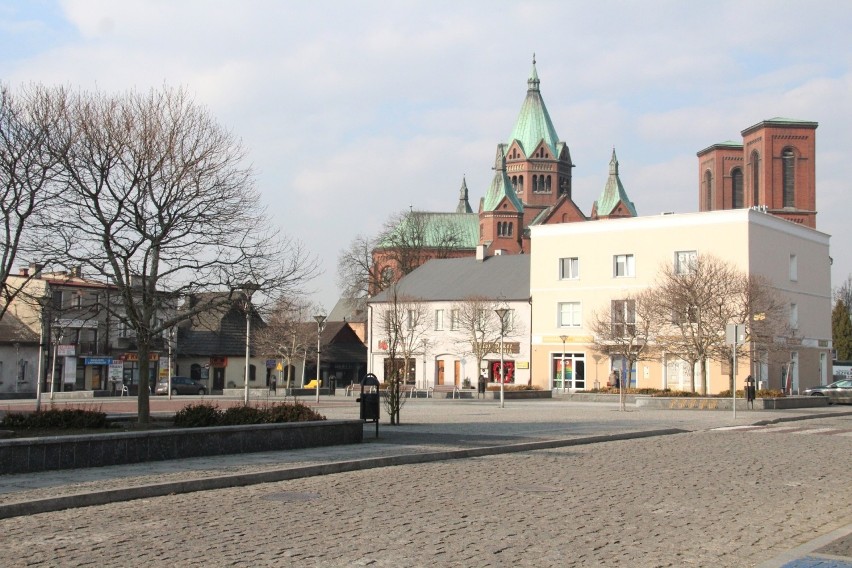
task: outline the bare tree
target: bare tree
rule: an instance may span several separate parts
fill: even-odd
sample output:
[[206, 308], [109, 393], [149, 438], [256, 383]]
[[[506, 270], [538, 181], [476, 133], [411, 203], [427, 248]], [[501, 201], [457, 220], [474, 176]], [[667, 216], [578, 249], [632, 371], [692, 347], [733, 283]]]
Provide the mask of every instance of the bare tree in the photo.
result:
[[850, 274], [844, 282], [834, 290], [834, 297], [835, 301], [842, 300], [845, 306], [850, 310], [850, 314], [852, 314], [852, 274]]
[[[22, 255], [38, 267], [24, 276], [25, 280], [37, 276], [40, 267], [50, 262], [40, 238], [49, 228], [39, 221], [57, 191], [57, 186], [52, 183], [56, 175], [56, 158], [50, 151], [51, 140], [57, 136], [57, 120], [67, 95], [61, 90], [49, 91], [40, 87], [33, 87], [14, 96], [5, 85], [0, 85], [0, 190], [2, 194], [3, 238], [0, 245], [0, 320], [10, 304], [25, 288], [20, 281], [14, 286], [9, 286], [9, 277], [13, 275], [14, 265]], [[34, 303], [38, 298], [29, 298]]]
[[387, 359], [385, 363], [384, 381], [387, 385], [385, 400], [385, 406], [392, 424], [400, 424], [400, 411], [405, 401], [403, 396], [402, 385], [413, 380], [411, 373], [416, 354], [425, 352], [427, 348], [427, 332], [428, 318], [426, 305], [413, 298], [400, 295], [396, 286], [392, 285], [388, 290], [388, 301], [375, 306], [378, 332], [387, 344]]
[[[652, 344], [657, 333], [658, 321], [654, 316], [653, 294], [647, 290], [635, 295], [627, 294], [624, 298], [612, 300], [608, 306], [594, 313], [591, 319], [591, 330], [594, 335], [594, 343], [596, 350], [611, 357], [620, 357], [626, 361], [627, 369], [629, 374], [638, 361], [649, 360], [653, 353]], [[625, 411], [625, 386], [626, 378], [619, 381], [619, 392], [620, 410]]]
[[[54, 214], [53, 251], [105, 278], [117, 287], [121, 309], [115, 315], [135, 332], [140, 363], [138, 421], [149, 421], [149, 352], [155, 339], [182, 319], [213, 308], [212, 303], [229, 303], [239, 291], [256, 304], [262, 299], [292, 296], [314, 272], [299, 244], [277, 236], [259, 203], [252, 172], [244, 163], [246, 156], [241, 144], [183, 91], [165, 88], [144, 94], [133, 92], [118, 96], [81, 92], [70, 99], [61, 127], [68, 137], [53, 144], [61, 169], [62, 205]], [[229, 294], [205, 296], [210, 299], [188, 310], [170, 310], [178, 297], [206, 290], [225, 291]]]
[[306, 359], [308, 353], [315, 352], [316, 348], [316, 324], [309, 323], [310, 313], [316, 313], [317, 309], [308, 302], [300, 298], [295, 299], [281, 298], [273, 305], [266, 318], [266, 326], [257, 332], [256, 336], [252, 339], [258, 350], [263, 353], [281, 360], [286, 371], [286, 381], [285, 388], [290, 389], [293, 377], [290, 370], [298, 358]]
[[408, 211], [396, 215], [390, 218], [376, 239], [373, 251], [373, 262], [377, 276], [376, 282], [380, 287], [373, 294], [410, 273], [431, 258], [448, 258], [463, 245], [462, 230], [458, 224], [451, 220], [456, 218], [450, 214], [439, 214], [416, 211]]
[[375, 240], [363, 235], [357, 235], [347, 248], [340, 251], [338, 256], [337, 281], [342, 297], [350, 302], [355, 308], [364, 309], [366, 305], [366, 300], [372, 295], [386, 288], [391, 283], [384, 280], [379, 265], [374, 262], [373, 253], [375, 246]]
[[[790, 324], [788, 309], [789, 305], [767, 278], [759, 275], [750, 275], [743, 271], [732, 269], [730, 294], [720, 306], [721, 316], [725, 325], [742, 325], [746, 333], [743, 343], [736, 345], [737, 360], [748, 360], [753, 364], [758, 363], [762, 354], [784, 350], [787, 344], [786, 339], [796, 337], [796, 332]], [[733, 347], [725, 341], [714, 344], [710, 351], [714, 359], [728, 362], [729, 376], [729, 387], [732, 392], [736, 388], [733, 364]]]
[[[501, 303], [492, 299], [477, 296], [468, 298], [454, 304], [451, 310], [451, 317], [455, 319], [454, 325], [458, 327], [458, 332], [461, 338], [462, 353], [469, 354], [476, 359], [477, 374], [482, 373], [482, 362], [489, 353], [499, 353], [499, 344], [501, 332], [500, 318], [495, 314], [495, 309], [502, 307]], [[507, 334], [514, 323], [513, 318], [506, 317], [506, 328]]]
[[696, 392], [695, 366], [701, 363], [701, 378], [700, 393], [707, 394], [707, 359], [718, 353], [720, 345], [724, 345], [726, 324], [731, 320], [731, 298], [736, 296], [739, 271], [729, 263], [711, 255], [696, 255], [690, 262], [682, 266], [666, 265], [660, 268], [655, 285], [651, 291], [654, 318], [659, 329], [656, 342], [661, 351], [675, 355], [689, 364], [691, 391]]

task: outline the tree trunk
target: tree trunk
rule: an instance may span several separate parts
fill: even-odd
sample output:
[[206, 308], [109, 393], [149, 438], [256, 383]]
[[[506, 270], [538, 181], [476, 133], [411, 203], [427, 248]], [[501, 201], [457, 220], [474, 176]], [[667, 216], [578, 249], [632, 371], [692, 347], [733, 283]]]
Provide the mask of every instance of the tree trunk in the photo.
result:
[[137, 405], [138, 423], [145, 424], [149, 422], [150, 414], [149, 383], [149, 373], [150, 365], [149, 356], [150, 348], [146, 341], [139, 341], [138, 347], [139, 381], [137, 401]]

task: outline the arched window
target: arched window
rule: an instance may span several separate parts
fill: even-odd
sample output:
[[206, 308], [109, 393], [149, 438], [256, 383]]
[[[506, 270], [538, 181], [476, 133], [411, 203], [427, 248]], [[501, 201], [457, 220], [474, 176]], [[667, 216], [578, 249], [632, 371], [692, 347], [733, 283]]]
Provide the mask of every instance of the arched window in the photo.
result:
[[507, 236], [511, 237], [513, 233], [513, 223], [509, 222], [507, 224], [506, 222], [507, 228]]
[[511, 181], [513, 189], [517, 194], [517, 187], [518, 177], [516, 176], [512, 176]]
[[546, 176], [545, 189], [546, 194], [551, 192], [551, 176]]
[[713, 210], [712, 181], [712, 175], [709, 169], [704, 174], [703, 190], [705, 201], [705, 205], [704, 210], [709, 211]]
[[518, 186], [517, 193], [523, 193], [524, 189], [524, 180], [523, 175], [519, 175], [521, 176], [518, 176]]
[[782, 152], [781, 156], [782, 162], [782, 177], [783, 199], [783, 207], [795, 207], [795, 157], [792, 148], [785, 148]]
[[731, 173], [732, 181], [732, 208], [736, 209], [744, 207], [743, 176], [742, 170], [739, 168], [734, 168]]
[[751, 154], [750, 165], [751, 170], [752, 192], [752, 205], [755, 206], [760, 205], [759, 188], [759, 155], [757, 151], [753, 151]]

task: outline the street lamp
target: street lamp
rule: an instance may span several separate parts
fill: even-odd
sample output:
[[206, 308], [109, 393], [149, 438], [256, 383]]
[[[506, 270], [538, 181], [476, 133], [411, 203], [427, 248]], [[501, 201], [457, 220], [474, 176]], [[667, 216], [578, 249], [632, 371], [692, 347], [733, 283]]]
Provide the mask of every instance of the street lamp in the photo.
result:
[[495, 310], [495, 312], [500, 319], [500, 408], [504, 408], [504, 387], [505, 379], [504, 356], [504, 346], [505, 324], [505, 317], [509, 310], [505, 308], [500, 308]]
[[565, 382], [566, 377], [565, 366], [565, 346], [568, 336], [564, 335], [561, 335], [560, 338], [562, 342], [563, 350], [562, 348], [561, 374], [561, 378], [563, 394], [565, 394], [566, 389]]
[[21, 371], [20, 348], [20, 343], [15, 341], [14, 345], [16, 352], [16, 366], [15, 389], [15, 393], [18, 393], [18, 388], [21, 381]]
[[313, 316], [317, 324], [317, 353], [316, 386], [316, 403], [319, 403], [319, 396], [321, 380], [320, 361], [321, 346], [320, 337], [326, 318], [326, 316], [321, 314]]
[[250, 364], [250, 335], [251, 311], [251, 300], [253, 293], [257, 291], [259, 287], [256, 283], [246, 282], [242, 287], [245, 297], [246, 319], [246, 338], [245, 361], [244, 399], [244, 404], [248, 406], [249, 398], [249, 386]]
[[53, 342], [53, 359], [51, 371], [50, 394], [50, 400], [54, 400], [55, 377], [55, 373], [58, 350], [58, 345], [62, 338], [63, 331], [59, 324], [59, 320], [57, 318], [53, 323], [53, 327], [51, 331]]
[[174, 327], [170, 327], [168, 334], [168, 397], [170, 401], [172, 398], [172, 346], [174, 338]]

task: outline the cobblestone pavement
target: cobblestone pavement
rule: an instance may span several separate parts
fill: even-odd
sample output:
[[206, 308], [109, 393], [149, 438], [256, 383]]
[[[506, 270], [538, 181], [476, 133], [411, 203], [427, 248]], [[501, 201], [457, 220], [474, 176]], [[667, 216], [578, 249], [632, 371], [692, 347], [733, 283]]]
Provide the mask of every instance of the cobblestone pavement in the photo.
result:
[[436, 405], [405, 406], [412, 425], [382, 429], [382, 441], [364, 444], [360, 450], [392, 452], [430, 440], [436, 447], [573, 436], [646, 428], [681, 427], [692, 432], [666, 436], [374, 469], [212, 491], [189, 493], [0, 520], [4, 566], [466, 566], [732, 566], [818, 566], [805, 561], [842, 562], [852, 554], [852, 543], [838, 536], [805, 558], [772, 564], [780, 554], [852, 525], [852, 492], [845, 491], [852, 461], [852, 416], [826, 412], [822, 418], [753, 427], [762, 418], [795, 415], [779, 413], [740, 416], [736, 423], [717, 412], [618, 413], [611, 408], [559, 404], [515, 407], [508, 412], [492, 412], [491, 407], [455, 404], [436, 421], [417, 418], [436, 414]]

